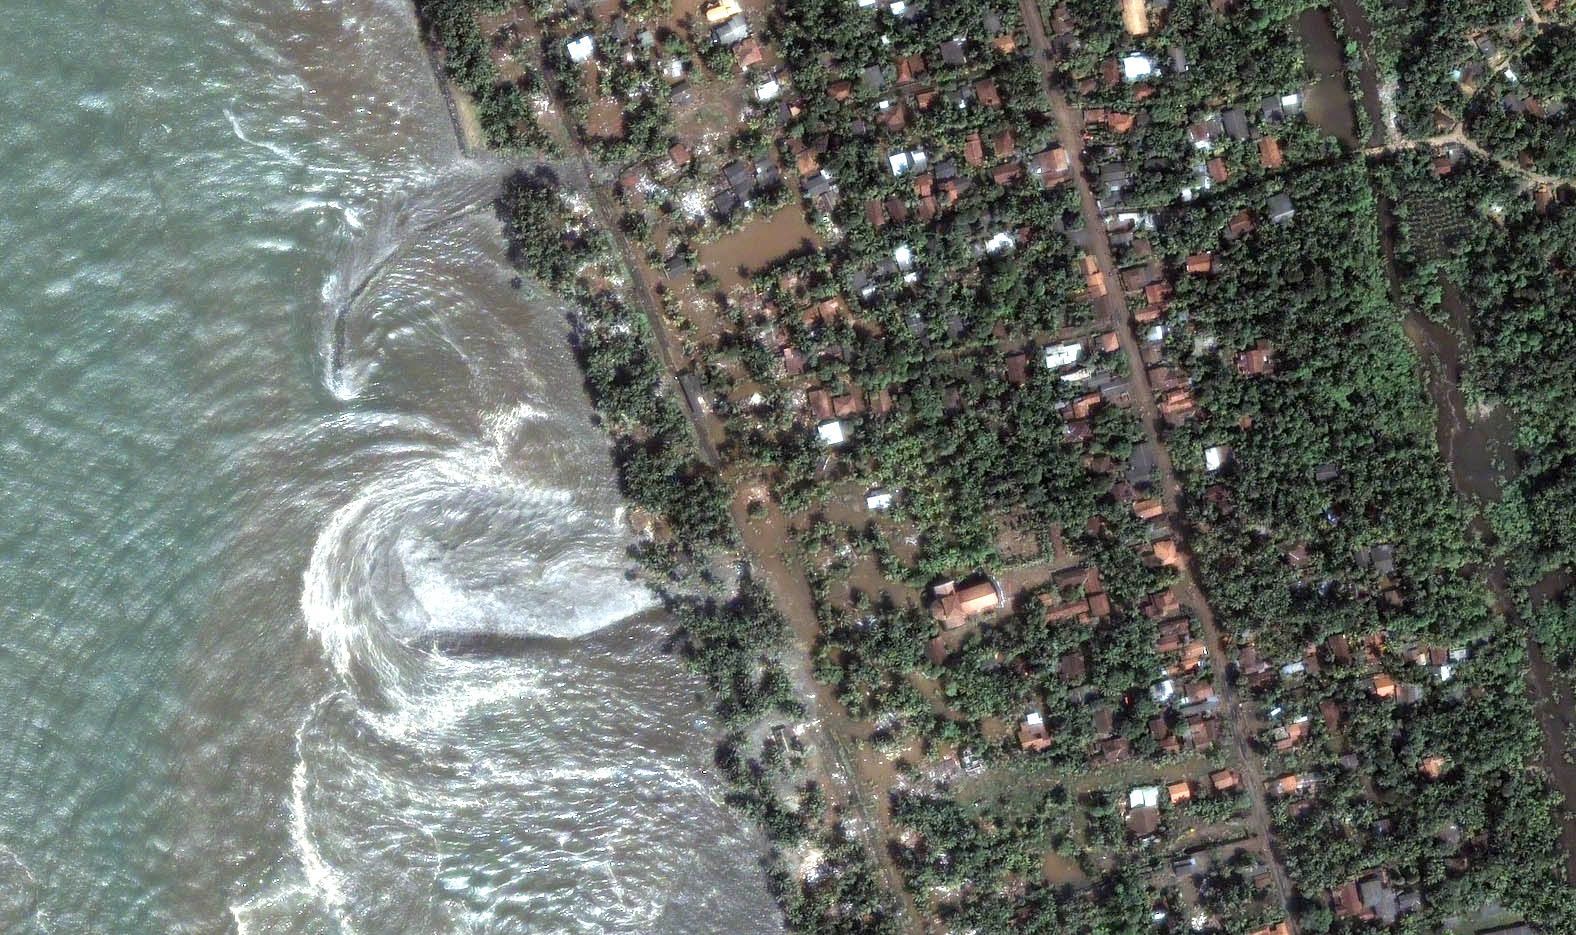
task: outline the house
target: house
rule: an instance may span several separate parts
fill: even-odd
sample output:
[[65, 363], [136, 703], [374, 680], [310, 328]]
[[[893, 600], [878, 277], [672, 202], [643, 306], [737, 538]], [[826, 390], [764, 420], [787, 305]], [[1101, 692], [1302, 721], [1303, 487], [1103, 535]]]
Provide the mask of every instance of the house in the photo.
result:
[[1139, 52], [1133, 52], [1121, 58], [1121, 70], [1123, 79], [1130, 83], [1140, 81], [1157, 74], [1155, 63], [1153, 59]]
[[1429, 755], [1422, 760], [1419, 767], [1419, 771], [1426, 779], [1436, 780], [1442, 776], [1446, 768], [1448, 762], [1445, 757], [1436, 755]]
[[1000, 108], [1002, 104], [997, 87], [993, 79], [985, 78], [977, 81], [972, 85], [976, 101], [983, 106], [993, 108]]
[[1141, 838], [1150, 836], [1156, 832], [1160, 825], [1160, 813], [1158, 808], [1153, 806], [1145, 806], [1130, 810], [1127, 816], [1127, 825], [1134, 835]]
[[1223, 184], [1229, 180], [1229, 172], [1224, 161], [1221, 157], [1216, 157], [1209, 160], [1206, 165], [1207, 176], [1214, 184]]
[[1111, 737], [1099, 742], [1096, 746], [1096, 752], [1095, 761], [1103, 765], [1113, 765], [1124, 761], [1130, 758], [1132, 754], [1130, 741], [1125, 737]]
[[1146, 0], [1121, 0], [1122, 16], [1124, 27], [1129, 34], [1135, 37], [1147, 36], [1150, 30]]
[[1058, 184], [1070, 177], [1070, 166], [1066, 151], [1059, 146], [1053, 146], [1031, 157], [1031, 171], [1041, 179], [1046, 186]]
[[1206, 750], [1213, 746], [1218, 735], [1218, 729], [1214, 720], [1203, 715], [1192, 715], [1185, 720], [1187, 745], [1191, 750]]
[[1240, 777], [1234, 769], [1223, 769], [1210, 774], [1211, 786], [1216, 793], [1221, 793], [1233, 791], [1239, 787]]
[[1190, 255], [1186, 261], [1186, 272], [1191, 275], [1209, 275], [1213, 273], [1215, 268], [1215, 258], [1213, 254], [1208, 252]]
[[1221, 119], [1216, 116], [1212, 116], [1188, 126], [1187, 132], [1189, 140], [1196, 150], [1209, 150], [1225, 131]]
[[595, 54], [595, 41], [591, 35], [587, 34], [566, 42], [566, 50], [571, 62], [579, 64], [589, 61]]
[[1098, 738], [1108, 738], [1115, 734], [1115, 712], [1109, 707], [1101, 706], [1094, 709], [1091, 716], [1091, 724], [1094, 735]]
[[1086, 281], [1087, 292], [1090, 299], [1099, 299], [1107, 295], [1107, 289], [1104, 274], [1099, 268], [1097, 258], [1086, 254], [1081, 262]]
[[1046, 368], [1054, 370], [1073, 365], [1081, 359], [1084, 352], [1084, 348], [1082, 342], [1070, 342], [1058, 345], [1047, 345], [1044, 349], [1044, 363]]
[[717, 0], [704, 9], [708, 24], [714, 26], [727, 21], [740, 14], [742, 10], [736, 0]]
[[1022, 749], [1029, 752], [1040, 752], [1052, 746], [1052, 739], [1044, 723], [1042, 715], [1038, 710], [1028, 712], [1019, 727], [1017, 734]]
[[1296, 793], [1301, 787], [1300, 777], [1295, 773], [1284, 775], [1271, 780], [1269, 784], [1270, 790], [1273, 794], [1281, 796], [1288, 796]]
[[984, 151], [979, 132], [973, 132], [965, 139], [964, 148], [964, 160], [969, 166], [977, 168], [984, 165]]
[[1339, 703], [1332, 699], [1326, 699], [1320, 702], [1320, 712], [1327, 730], [1333, 734], [1339, 730], [1342, 714]]
[[938, 48], [943, 61], [947, 66], [958, 67], [966, 64], [967, 59], [961, 39], [954, 39], [943, 42]]
[[1272, 346], [1267, 340], [1259, 340], [1254, 347], [1237, 355], [1235, 361], [1237, 371], [1241, 374], [1251, 376], [1263, 375], [1273, 373]]
[[1023, 173], [1022, 166], [1014, 161], [995, 166], [990, 173], [992, 180], [999, 186], [1005, 187], [1020, 178]]
[[1087, 672], [1087, 660], [1083, 651], [1079, 649], [1066, 653], [1060, 658], [1058, 666], [1058, 674], [1063, 681], [1072, 684], [1080, 683], [1085, 679]]
[[1163, 566], [1179, 567], [1184, 563], [1181, 550], [1175, 541], [1169, 538], [1162, 538], [1151, 543], [1151, 548], [1155, 559]]
[[1135, 514], [1138, 518], [1146, 521], [1157, 519], [1164, 515], [1164, 505], [1160, 500], [1153, 498], [1147, 498], [1134, 501], [1132, 507]]
[[1136, 787], [1130, 790], [1128, 798], [1128, 808], [1132, 809], [1158, 806], [1160, 800], [1161, 790], [1159, 786], [1147, 786], [1143, 787]]
[[994, 582], [987, 577], [975, 583], [961, 587], [952, 581], [943, 582], [932, 589], [932, 615], [946, 629], [954, 629], [963, 625], [969, 618], [998, 609], [1002, 604], [1002, 598]]
[[1310, 735], [1310, 723], [1308, 717], [1302, 717], [1290, 724], [1281, 726], [1274, 729], [1270, 736], [1276, 750], [1280, 752], [1288, 752], [1296, 748]]
[[1006, 377], [1008, 382], [1014, 385], [1022, 385], [1026, 383], [1028, 378], [1028, 360], [1027, 355], [1021, 352], [1016, 352], [1005, 356]]
[[1238, 239], [1252, 233], [1256, 228], [1256, 223], [1251, 211], [1243, 210], [1231, 218], [1228, 222], [1226, 231], [1228, 239]]
[[1185, 617], [1178, 617], [1166, 621], [1158, 626], [1155, 650], [1157, 654], [1166, 654], [1176, 652], [1182, 649], [1192, 640], [1190, 620]]
[[1277, 138], [1270, 136], [1263, 136], [1258, 143], [1258, 148], [1261, 166], [1266, 169], [1276, 169], [1284, 166], [1284, 158], [1281, 146]]
[[1246, 112], [1239, 108], [1231, 108], [1221, 112], [1221, 122], [1225, 132], [1231, 139], [1239, 141], [1249, 140], [1250, 131]]
[[1272, 925], [1254, 931], [1249, 935], [1293, 935], [1288, 921], [1283, 920]]
[[1268, 215], [1271, 221], [1276, 224], [1283, 224], [1291, 220], [1295, 213], [1291, 198], [1283, 192], [1270, 197], [1267, 202]]
[[714, 41], [721, 45], [730, 46], [736, 45], [750, 36], [749, 26], [742, 14], [734, 16], [721, 25], [714, 28], [712, 33]]
[[761, 43], [753, 37], [749, 37], [734, 50], [737, 61], [741, 69], [747, 69], [763, 63], [765, 58], [765, 50]]
[[992, 143], [995, 156], [999, 159], [1011, 158], [1015, 152], [1015, 141], [1012, 130], [1005, 128], [994, 136]]
[[1192, 797], [1192, 790], [1191, 783], [1185, 779], [1168, 784], [1167, 790], [1171, 805], [1179, 805], [1190, 801]]
[[1397, 697], [1398, 691], [1398, 686], [1394, 678], [1385, 673], [1380, 673], [1372, 677], [1370, 684], [1370, 690], [1375, 697], [1383, 699], [1393, 699]]

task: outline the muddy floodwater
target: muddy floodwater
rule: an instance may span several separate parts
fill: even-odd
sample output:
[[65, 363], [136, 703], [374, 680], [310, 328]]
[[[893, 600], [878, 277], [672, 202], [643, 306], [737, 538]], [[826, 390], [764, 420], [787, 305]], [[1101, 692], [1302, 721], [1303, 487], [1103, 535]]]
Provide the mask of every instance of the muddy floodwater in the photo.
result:
[[1311, 122], [1340, 140], [1344, 145], [1356, 148], [1358, 139], [1355, 111], [1346, 87], [1342, 46], [1335, 33], [1330, 16], [1323, 8], [1313, 8], [1305, 11], [1298, 17], [1298, 31], [1303, 43], [1306, 67], [1313, 78], [1305, 97], [1306, 112]]
[[1385, 120], [1379, 93], [1379, 84], [1370, 49], [1371, 29], [1355, 0], [1340, 0], [1335, 6], [1343, 32], [1363, 50], [1357, 61], [1357, 74], [1362, 92], [1361, 105], [1370, 128], [1369, 139], [1361, 141], [1356, 108], [1346, 80], [1347, 65], [1345, 45], [1336, 28], [1337, 22], [1325, 8], [1308, 9], [1297, 18], [1297, 30], [1303, 45], [1306, 69], [1312, 80], [1306, 94], [1305, 106], [1310, 121], [1349, 147], [1382, 145], [1385, 139]]
[[772, 261], [802, 249], [818, 247], [818, 238], [797, 206], [788, 206], [768, 216], [752, 218], [737, 231], [712, 243], [701, 246], [698, 252], [700, 263], [716, 276], [724, 292], [748, 283], [748, 275], [766, 266]]
[[[1460, 385], [1463, 351], [1472, 347], [1473, 335], [1466, 301], [1455, 283], [1442, 279], [1442, 307], [1449, 317], [1444, 324], [1413, 310], [1407, 313], [1402, 325], [1425, 369], [1428, 394], [1436, 409], [1436, 437], [1455, 489], [1473, 508], [1500, 501], [1504, 484], [1514, 479], [1518, 466], [1514, 444], [1515, 428], [1503, 407], [1470, 412]], [[1543, 763], [1554, 786], [1568, 803], [1576, 802], [1576, 766], [1565, 759], [1567, 731], [1576, 725], [1576, 712], [1571, 694], [1542, 652], [1537, 640], [1528, 638], [1529, 690], [1543, 737]], [[1502, 560], [1481, 570], [1511, 629], [1522, 626]], [[1392, 294], [1404, 310], [1394, 258], [1395, 218], [1391, 204], [1381, 197], [1379, 204], [1384, 253]], [[1534, 606], [1555, 597], [1571, 585], [1570, 577], [1562, 572], [1549, 575], [1529, 592]], [[1576, 876], [1576, 815], [1567, 808], [1561, 817], [1561, 835], [1570, 873]], [[1480, 513], [1473, 518], [1472, 529], [1492, 544], [1492, 529], [1486, 516]]]

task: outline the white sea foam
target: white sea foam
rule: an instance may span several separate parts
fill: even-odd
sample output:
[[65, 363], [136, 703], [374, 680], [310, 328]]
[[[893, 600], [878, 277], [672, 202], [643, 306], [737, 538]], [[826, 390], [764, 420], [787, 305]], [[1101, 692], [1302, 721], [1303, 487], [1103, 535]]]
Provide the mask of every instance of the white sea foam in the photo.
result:
[[291, 165], [304, 165], [304, 160], [284, 145], [264, 140], [255, 140], [250, 137], [243, 128], [239, 119], [227, 106], [222, 111], [231, 125], [235, 137], [246, 144], [259, 148], [271, 153]]

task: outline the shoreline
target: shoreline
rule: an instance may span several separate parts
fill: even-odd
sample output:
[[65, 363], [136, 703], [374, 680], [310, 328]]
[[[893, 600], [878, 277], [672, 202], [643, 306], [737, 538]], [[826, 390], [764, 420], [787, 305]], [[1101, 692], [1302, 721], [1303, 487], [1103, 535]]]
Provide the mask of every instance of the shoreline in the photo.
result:
[[[647, 267], [618, 226], [616, 209], [550, 80], [551, 65], [537, 57], [556, 120], [538, 125], [540, 144], [560, 158], [533, 167], [505, 151], [498, 209], [514, 268], [575, 306], [572, 345], [586, 392], [611, 445], [615, 473], [637, 537], [630, 554], [671, 627], [663, 646], [703, 680], [715, 729], [706, 738], [715, 745], [717, 778], [729, 802], [761, 835], [764, 884], [787, 931], [803, 931], [803, 915], [828, 912], [805, 872], [807, 858], [877, 897], [861, 907], [865, 930], [874, 933], [920, 930], [896, 868], [883, 847], [878, 821], [840, 742], [824, 725], [826, 700], [809, 675], [809, 645], [801, 645], [766, 560], [751, 548], [747, 533], [733, 511], [737, 493], [724, 472], [708, 420], [679, 383], [682, 369]], [[451, 126], [468, 158], [497, 149], [466, 135], [467, 95], [449, 76], [442, 51], [413, 3], [431, 66], [450, 110]], [[531, 641], [459, 640], [468, 651], [523, 651]], [[776, 753], [789, 764], [779, 779], [767, 778], [761, 766]], [[717, 581], [711, 573], [723, 560], [739, 568], [737, 580]], [[643, 535], [632, 519], [637, 513], [653, 516], [655, 533]], [[648, 382], [655, 391], [633, 400], [627, 391]], [[578, 193], [585, 201], [565, 215], [568, 193]]]
[[[432, 77], [444, 101], [454, 135], [462, 157], [469, 159], [475, 158], [475, 151], [480, 145], [479, 133], [468, 127], [462, 112], [462, 104], [458, 97], [461, 92], [448, 77], [441, 58], [441, 51], [431, 39], [429, 26], [415, 1], [411, 0], [409, 8], [417, 33], [417, 37], [427, 60]], [[475, 118], [472, 112], [469, 119], [473, 125]]]

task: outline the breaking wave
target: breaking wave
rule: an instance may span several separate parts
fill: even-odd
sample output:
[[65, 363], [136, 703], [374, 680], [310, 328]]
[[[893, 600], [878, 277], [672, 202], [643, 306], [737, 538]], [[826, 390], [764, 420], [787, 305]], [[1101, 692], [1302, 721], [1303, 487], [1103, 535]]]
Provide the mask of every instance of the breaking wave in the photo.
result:
[[[729, 811], [707, 764], [711, 729], [693, 695], [699, 686], [660, 650], [667, 631], [648, 591], [628, 577], [627, 532], [602, 439], [581, 396], [561, 390], [575, 374], [563, 340], [563, 310], [542, 304], [517, 338], [555, 351], [492, 345], [512, 383], [450, 332], [508, 334], [500, 308], [521, 303], [499, 255], [478, 255], [476, 215], [477, 193], [466, 183], [436, 187], [456, 208], [435, 211], [409, 200], [371, 225], [325, 292], [325, 317], [342, 323], [321, 332], [338, 350], [324, 352], [324, 384], [345, 409], [306, 434], [324, 440], [342, 434], [362, 453], [335, 471], [338, 504], [319, 524], [302, 579], [299, 612], [330, 666], [330, 684], [299, 722], [286, 809], [294, 866], [231, 908], [242, 931], [688, 933], [778, 931], [753, 860], [759, 835]], [[435, 353], [460, 364], [445, 391], [400, 403], [403, 361]], [[436, 265], [445, 253], [473, 278], [460, 283]]]

